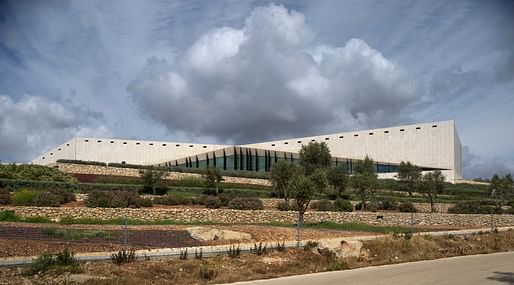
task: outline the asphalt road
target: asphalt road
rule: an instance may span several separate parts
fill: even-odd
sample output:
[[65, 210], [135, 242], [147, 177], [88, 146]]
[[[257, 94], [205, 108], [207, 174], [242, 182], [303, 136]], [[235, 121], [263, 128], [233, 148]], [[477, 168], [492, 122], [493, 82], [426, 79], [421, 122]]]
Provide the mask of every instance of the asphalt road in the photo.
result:
[[320, 285], [385, 284], [401, 285], [406, 284], [450, 284], [454, 285], [493, 284], [514, 284], [514, 252], [457, 257], [426, 261], [363, 268], [351, 270], [312, 274], [272, 279], [233, 283], [240, 285], [301, 285], [306, 284]]

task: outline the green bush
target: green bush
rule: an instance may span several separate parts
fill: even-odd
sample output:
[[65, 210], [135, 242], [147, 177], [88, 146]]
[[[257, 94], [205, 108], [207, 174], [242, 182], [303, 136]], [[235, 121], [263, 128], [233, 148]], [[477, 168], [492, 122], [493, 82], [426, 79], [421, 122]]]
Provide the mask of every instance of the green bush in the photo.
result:
[[14, 193], [12, 197], [12, 204], [18, 206], [30, 206], [34, 205], [36, 199], [40, 193], [39, 191], [36, 191], [28, 189], [23, 189], [19, 191]]
[[207, 208], [216, 209], [221, 207], [222, 205], [221, 199], [219, 197], [213, 196], [207, 196], [203, 201], [203, 203]]
[[59, 207], [61, 202], [61, 197], [49, 191], [41, 191], [33, 201], [33, 205], [41, 207]]
[[262, 202], [260, 199], [251, 197], [240, 197], [232, 199], [228, 204], [229, 209], [247, 210], [262, 210], [264, 207]]
[[334, 211], [351, 212], [353, 211], [353, 207], [350, 201], [343, 199], [339, 198], [335, 200], [333, 204], [333, 209]]
[[499, 207], [492, 205], [490, 201], [483, 200], [485, 201], [466, 201], [460, 202], [456, 204], [448, 209], [448, 213], [461, 214], [502, 214], [503, 210]]
[[5, 211], [0, 211], [0, 221], [5, 222], [17, 222], [21, 220], [21, 219], [14, 211], [10, 210], [3, 210]]
[[6, 189], [0, 189], [0, 205], [6, 205], [11, 204], [12, 201], [10, 192]]
[[77, 181], [73, 176], [69, 174], [59, 170], [58, 168], [39, 165], [29, 164], [16, 165], [12, 164], [8, 165], [4, 165], [0, 164], [0, 178], [13, 179], [29, 180], [48, 181], [56, 181], [74, 183]]
[[67, 271], [73, 273], [78, 273], [82, 272], [79, 262], [75, 259], [74, 253], [66, 248], [61, 252], [55, 254], [51, 253], [45, 253], [40, 256], [32, 263], [30, 267], [23, 272], [24, 275], [33, 275], [53, 269], [59, 269], [62, 271]]
[[292, 210], [292, 208], [290, 204], [288, 202], [284, 201], [279, 201], [277, 205], [277, 209], [281, 211], [288, 211]]
[[142, 198], [141, 201], [141, 206], [144, 207], [152, 207], [153, 203], [153, 201], [149, 198]]
[[[376, 203], [372, 203], [366, 202], [365, 205], [365, 211], [377, 212], [376, 211], [378, 210], [378, 204]], [[355, 210], [361, 210], [362, 208], [362, 202], [360, 202], [355, 205]]]
[[329, 200], [320, 200], [312, 202], [310, 208], [314, 209], [318, 211], [332, 211], [333, 207], [332, 202]]
[[378, 204], [378, 210], [398, 210], [399, 204], [398, 206], [398, 202], [397, 202], [391, 198], [385, 198], [379, 203]]
[[417, 210], [413, 203], [409, 202], [405, 202], [407, 203], [401, 203], [399, 206], [399, 211], [401, 212], [416, 213], [417, 211]]
[[189, 196], [177, 193], [168, 193], [170, 194], [164, 196], [155, 198], [154, 201], [155, 204], [168, 205], [186, 205], [195, 204], [195, 199]]
[[128, 207], [133, 208], [137, 208], [142, 206], [142, 200], [140, 196], [135, 192], [131, 191], [103, 191], [97, 190], [89, 193], [86, 202], [86, 206], [89, 207], [115, 208], [126, 208]]

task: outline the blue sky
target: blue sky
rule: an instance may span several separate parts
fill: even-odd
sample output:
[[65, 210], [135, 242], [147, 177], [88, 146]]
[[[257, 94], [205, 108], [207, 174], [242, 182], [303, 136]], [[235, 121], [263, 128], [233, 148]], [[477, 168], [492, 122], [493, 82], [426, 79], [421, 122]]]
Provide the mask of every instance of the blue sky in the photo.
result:
[[94, 136], [203, 142], [238, 143], [422, 122], [452, 119], [456, 121], [463, 146], [464, 175], [469, 178], [485, 177], [514, 171], [514, 1], [72, 1], [0, 1], [0, 161], [27, 161], [73, 136]]

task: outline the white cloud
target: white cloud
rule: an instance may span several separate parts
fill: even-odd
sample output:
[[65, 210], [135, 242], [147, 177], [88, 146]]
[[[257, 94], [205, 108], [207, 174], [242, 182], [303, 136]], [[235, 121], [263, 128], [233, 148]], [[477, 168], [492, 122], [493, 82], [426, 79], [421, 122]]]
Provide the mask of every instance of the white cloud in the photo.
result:
[[295, 11], [288, 11], [284, 6], [271, 5], [255, 8], [241, 29], [225, 27], [210, 30], [199, 38], [183, 55], [176, 58], [175, 64], [169, 64], [163, 59], [149, 59], [145, 68], [137, 78], [130, 83], [127, 89], [143, 113], [166, 126], [171, 133], [185, 132], [191, 135], [205, 135], [215, 137], [219, 140], [245, 142], [286, 135], [304, 135], [314, 132], [339, 130], [397, 123], [403, 119], [403, 109], [417, 98], [415, 83], [404, 70], [360, 39], [351, 39], [342, 47], [313, 44], [315, 35], [307, 25], [304, 15]]
[[9, 161], [27, 161], [33, 158], [43, 149], [48, 149], [76, 135], [97, 135], [104, 136], [110, 134], [109, 130], [105, 126], [96, 124], [93, 126], [101, 118], [101, 114], [93, 113], [73, 105], [61, 103], [36, 96], [26, 96], [16, 101], [5, 95], [0, 95], [0, 158]]

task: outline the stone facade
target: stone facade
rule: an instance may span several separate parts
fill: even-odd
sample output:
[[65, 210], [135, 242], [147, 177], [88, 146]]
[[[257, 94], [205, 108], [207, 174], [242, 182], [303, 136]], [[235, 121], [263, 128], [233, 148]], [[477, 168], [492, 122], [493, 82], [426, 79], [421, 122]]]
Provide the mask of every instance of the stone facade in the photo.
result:
[[[156, 220], [172, 220], [188, 222], [204, 221], [222, 223], [266, 223], [271, 222], [296, 223], [297, 213], [292, 211], [257, 210], [249, 211], [222, 209], [178, 208], [159, 209], [149, 208], [134, 209], [122, 208], [97, 208], [37, 207], [10, 207], [2, 206], [0, 210], [12, 210], [22, 217], [33, 216], [45, 216], [53, 220], [59, 220], [64, 217], [105, 219], [124, 218], [149, 221]], [[417, 225], [439, 226], [443, 225], [448, 226], [471, 227], [477, 228], [490, 226], [493, 218], [495, 226], [514, 226], [514, 215], [495, 215], [492, 219], [491, 215], [473, 215], [429, 213], [417, 213], [413, 215], [409, 213], [377, 212], [313, 212], [305, 213], [305, 222], [310, 223], [329, 221], [340, 223], [361, 223], [381, 225], [392, 225], [407, 226], [412, 224]]]
[[[68, 173], [113, 176], [139, 177], [139, 169], [111, 167], [92, 165], [75, 164], [61, 163], [57, 163], [53, 166], [57, 166], [61, 170]], [[223, 176], [224, 182], [239, 184], [249, 184], [267, 186], [271, 186], [271, 183], [266, 179]], [[191, 173], [173, 172], [169, 172], [166, 179], [171, 180], [178, 180], [189, 177], [201, 177], [201, 174]]]

